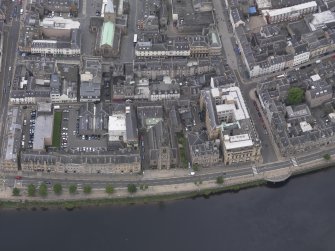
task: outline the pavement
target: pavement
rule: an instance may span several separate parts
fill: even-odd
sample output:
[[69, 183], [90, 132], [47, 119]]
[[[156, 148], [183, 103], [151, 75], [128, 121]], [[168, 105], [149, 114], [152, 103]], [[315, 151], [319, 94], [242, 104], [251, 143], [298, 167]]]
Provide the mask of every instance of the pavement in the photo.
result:
[[[303, 171], [311, 170], [317, 166], [321, 167], [328, 163], [320, 157], [320, 153], [317, 153], [313, 160], [301, 163], [297, 166], [290, 166], [290, 162], [283, 162], [275, 163], [271, 166], [266, 167], [270, 171], [265, 171], [259, 168], [248, 168], [254, 171], [240, 170], [235, 170], [233, 176], [224, 174], [224, 184], [220, 185], [216, 183], [214, 177], [208, 180], [204, 180], [199, 176], [193, 176], [188, 179], [179, 177], [171, 180], [171, 175], [181, 175], [182, 171], [185, 176], [185, 170], [162, 171], [158, 172], [161, 179], [157, 178], [157, 172], [149, 172], [144, 174], [141, 182], [130, 182], [138, 185], [138, 192], [130, 195], [127, 190], [126, 185], [118, 186], [114, 183], [108, 182], [101, 183], [98, 187], [88, 182], [77, 184], [78, 192], [74, 195], [69, 194], [68, 190], [69, 184], [76, 184], [73, 180], [71, 183], [64, 183], [60, 182], [63, 186], [63, 194], [59, 197], [52, 192], [52, 183], [48, 188], [49, 195], [46, 198], [34, 197], [33, 200], [51, 201], [70, 200], [109, 198], [115, 198], [153, 196], [161, 195], [176, 194], [186, 192], [200, 192], [206, 189], [212, 189], [236, 185], [263, 180], [278, 182], [287, 179], [291, 174]], [[12, 196], [12, 189], [7, 188], [4, 190], [0, 190], [0, 198], [5, 199], [19, 201], [29, 200], [33, 198], [27, 197], [26, 183], [23, 180], [15, 181], [17, 187], [21, 189], [21, 197], [16, 197]], [[90, 184], [93, 188], [91, 195], [85, 195], [82, 190], [84, 184]], [[105, 194], [105, 185], [112, 184], [115, 188], [115, 192], [111, 195]], [[147, 189], [140, 189], [139, 185], [148, 185]], [[335, 148], [327, 151], [335, 155]], [[156, 178], [153, 180], [146, 180], [143, 178], [151, 178], [152, 175]], [[175, 181], [183, 179], [180, 183]], [[306, 155], [300, 160], [306, 159]], [[35, 185], [40, 185], [40, 181]], [[159, 182], [164, 181], [163, 184]]]
[[95, 45], [96, 39], [96, 34], [94, 33], [89, 32], [90, 18], [91, 16], [95, 16], [96, 10], [101, 10], [101, 7], [102, 1], [98, 0], [94, 0], [90, 1], [87, 0], [83, 0], [82, 3], [79, 8], [78, 18], [81, 24], [80, 25], [80, 30], [82, 31], [81, 36], [81, 41], [82, 41], [81, 45], [82, 55], [85, 56], [93, 56], [94, 52]]
[[[125, 187], [130, 183], [141, 184], [146, 184], [150, 187], [158, 187], [164, 191], [168, 188], [175, 189], [178, 187], [188, 186], [192, 185], [191, 189], [194, 189], [194, 182], [201, 181], [213, 185], [213, 180], [222, 175], [227, 182], [245, 182], [249, 180], [256, 180], [270, 172], [274, 173], [286, 173], [282, 170], [293, 170], [312, 163], [324, 162], [322, 156], [326, 153], [333, 155], [335, 154], [335, 148], [320, 151], [315, 153], [309, 153], [303, 156], [293, 156], [296, 160], [298, 166], [294, 166], [291, 160], [283, 160], [276, 156], [276, 152], [268, 135], [256, 123], [256, 128], [264, 145], [262, 152], [265, 164], [259, 165], [241, 165], [229, 168], [222, 165], [196, 171], [195, 175], [191, 175], [189, 170], [181, 169], [159, 170], [145, 170], [143, 174], [121, 175], [76, 174], [34, 173], [4, 173], [7, 187], [21, 186], [26, 187], [29, 183], [37, 184], [41, 182], [50, 181], [49, 189], [55, 183], [60, 183], [67, 187], [70, 184], [76, 184], [81, 186], [84, 184], [89, 184], [96, 189], [103, 189], [106, 185], [111, 183], [121, 191]], [[229, 26], [228, 16], [223, 14], [228, 12], [223, 9], [220, 0], [213, 0], [218, 27], [227, 61], [231, 68], [235, 71], [237, 76], [241, 82], [241, 90], [251, 111], [251, 115], [254, 121], [258, 121], [256, 109], [252, 104], [252, 97], [248, 96], [256, 86], [256, 80], [248, 81], [242, 78], [237, 71], [239, 63], [233, 48], [233, 35]], [[2, 89], [5, 88], [8, 81], [11, 81], [15, 63], [18, 33], [20, 25], [19, 21], [13, 20], [11, 24], [5, 27], [5, 37], [7, 38], [4, 42], [4, 61], [0, 75], [0, 81]], [[83, 4], [80, 18], [84, 20], [93, 13], [99, 5], [98, 1], [95, 1], [90, 4]], [[8, 95], [9, 91], [1, 93], [1, 121], [5, 121], [8, 105]], [[137, 14], [137, 8], [131, 8], [132, 12], [130, 22], [130, 32], [137, 32], [136, 24]], [[133, 53], [131, 49], [125, 54], [121, 54], [122, 61], [128, 61], [128, 57]], [[3, 143], [4, 127], [5, 123], [1, 123], [0, 130], [0, 139]], [[14, 177], [19, 174], [23, 176], [22, 180], [18, 182]], [[131, 35], [127, 41], [133, 45]], [[12, 72], [7, 70], [10, 65], [12, 68]], [[135, 4], [131, 1], [131, 7]], [[90, 45], [88, 41], [87, 49]], [[265, 77], [256, 79], [260, 80]], [[149, 190], [155, 192], [157, 190]]]
[[234, 70], [238, 69], [238, 65], [233, 46], [231, 40], [233, 36], [232, 30], [228, 30], [228, 26], [230, 25], [229, 18], [226, 14], [227, 14], [227, 10], [223, 8], [221, 0], [213, 0], [213, 5], [215, 9], [215, 17], [217, 24], [218, 29], [223, 47], [225, 55], [226, 55], [228, 65]]
[[255, 93], [256, 89], [254, 88], [249, 91], [249, 93], [247, 101], [250, 113], [256, 126], [256, 130], [262, 143], [261, 153], [263, 157], [263, 161], [266, 163], [276, 162], [278, 159], [283, 159], [277, 145], [274, 140], [271, 129], [271, 127], [266, 116], [263, 111], [258, 99], [257, 98]]
[[[51, 183], [49, 187], [56, 183], [60, 183], [65, 186], [72, 184], [77, 184], [81, 185], [86, 184], [90, 184], [93, 188], [102, 189], [109, 183], [118, 188], [125, 187], [130, 183], [141, 184], [146, 184], [149, 186], [162, 186], [174, 184], [193, 183], [197, 181], [212, 181], [221, 175], [225, 179], [239, 178], [243, 180], [243, 177], [255, 176], [263, 179], [265, 173], [272, 172], [277, 172], [278, 170], [290, 168], [293, 174], [295, 169], [299, 170], [303, 167], [311, 168], [311, 166], [320, 163], [326, 163], [322, 156], [326, 153], [328, 153], [334, 157], [335, 153], [335, 148], [331, 148], [314, 153], [301, 156], [294, 156], [297, 163], [296, 167], [291, 160], [285, 160], [267, 164], [247, 166], [234, 169], [226, 169], [222, 167], [224, 166], [211, 168], [202, 168], [193, 175], [190, 175], [189, 170], [183, 169], [157, 170], [146, 170], [143, 175], [139, 174], [117, 175], [99, 175], [77, 174], [51, 174], [19, 173], [24, 178], [20, 181], [23, 188], [29, 184], [36, 184], [47, 181]], [[17, 173], [5, 173], [6, 185], [8, 187], [14, 187], [15, 183], [15, 177]]]
[[129, 63], [133, 61], [134, 55], [134, 45], [133, 41], [134, 37], [134, 34], [138, 33], [137, 29], [137, 25], [138, 7], [140, 1], [129, 1], [130, 8], [130, 12], [128, 16], [128, 21], [127, 34], [124, 36], [122, 36], [120, 52], [120, 62], [125, 63]]
[[[17, 50], [17, 44], [20, 25], [20, 21], [17, 19], [13, 19], [9, 25], [5, 25], [4, 32], [3, 57], [3, 63], [1, 68], [0, 79], [0, 95], [1, 102], [0, 113], [0, 142], [4, 142], [4, 138], [6, 127], [6, 122], [5, 124], [7, 114], [9, 94], [10, 92], [9, 82], [13, 83], [13, 75], [15, 70], [15, 66]], [[0, 157], [2, 157], [4, 153], [3, 152], [4, 147], [0, 147]], [[11, 67], [11, 70], [8, 68]]]

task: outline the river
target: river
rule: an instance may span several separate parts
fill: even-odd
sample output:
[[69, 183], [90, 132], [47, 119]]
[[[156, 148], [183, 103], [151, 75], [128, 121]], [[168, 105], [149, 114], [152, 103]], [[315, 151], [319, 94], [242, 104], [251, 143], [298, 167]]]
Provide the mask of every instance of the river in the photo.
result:
[[301, 250], [305, 251], [310, 250], [335, 250], [335, 168], [325, 171], [292, 179], [284, 185], [277, 187], [261, 187], [244, 190], [237, 193], [229, 193], [213, 196], [208, 199], [201, 198], [179, 201], [146, 205], [113, 206], [109, 207], [79, 209], [71, 211], [56, 209], [45, 211], [30, 211], [0, 210], [0, 250], [6, 251], [19, 250], [44, 251], [59, 250], [100, 251], [107, 250], [111, 251], [132, 250], [144, 251], [187, 250], [258, 250]]

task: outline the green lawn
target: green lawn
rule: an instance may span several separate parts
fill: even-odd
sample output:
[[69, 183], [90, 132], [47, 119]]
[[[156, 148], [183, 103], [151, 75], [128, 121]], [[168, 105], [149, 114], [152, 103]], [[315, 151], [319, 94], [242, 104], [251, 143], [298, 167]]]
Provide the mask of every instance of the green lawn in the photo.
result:
[[53, 141], [52, 143], [53, 147], [60, 147], [61, 139], [61, 131], [62, 113], [60, 112], [55, 112], [54, 114], [54, 118], [53, 135]]
[[188, 166], [188, 162], [186, 154], [186, 151], [187, 143], [183, 133], [177, 133], [177, 138], [179, 147], [179, 151], [180, 157], [181, 165], [183, 168], [187, 168]]

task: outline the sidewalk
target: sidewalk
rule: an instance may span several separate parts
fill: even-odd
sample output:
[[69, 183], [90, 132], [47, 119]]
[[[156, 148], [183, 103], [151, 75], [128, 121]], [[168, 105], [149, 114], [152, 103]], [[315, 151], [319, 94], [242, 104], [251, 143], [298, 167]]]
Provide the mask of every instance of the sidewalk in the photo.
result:
[[[175, 195], [177, 199], [179, 194], [180, 195], [191, 192], [200, 192], [205, 190], [209, 191], [213, 189], [223, 188], [236, 185], [239, 186], [251, 182], [255, 182], [270, 178], [274, 178], [274, 179], [283, 177], [287, 174], [296, 174], [311, 171], [318, 168], [323, 168], [333, 164], [335, 160], [331, 161], [326, 161], [320, 159], [295, 167], [287, 167], [277, 170], [272, 170], [261, 173], [227, 178], [224, 179], [224, 184], [222, 185], [217, 184], [215, 180], [198, 182], [191, 182], [178, 184], [156, 185], [149, 186], [146, 190], [142, 190], [138, 187], [137, 193], [132, 194], [128, 193], [127, 188], [115, 188], [114, 194], [107, 195], [104, 189], [93, 189], [92, 193], [86, 196], [80, 189], [76, 195], [70, 195], [65, 188], [62, 196], [55, 195], [50, 188], [49, 190], [49, 194], [45, 199], [38, 196], [34, 197], [27, 197], [25, 188], [21, 188], [21, 196], [16, 197], [12, 196], [12, 189], [7, 188], [5, 191], [0, 191], [0, 199], [17, 202], [30, 201], [42, 201], [46, 202], [59, 201], [60, 203], [63, 201], [95, 199], [141, 198], [157, 196], [158, 201], [160, 196], [171, 195]], [[170, 177], [171, 172], [159, 172], [160, 177]], [[152, 175], [156, 176], [156, 172], [148, 172], [147, 177], [152, 177]], [[181, 170], [185, 172], [187, 170]]]
[[165, 178], [178, 178], [182, 177], [189, 176], [190, 171], [187, 169], [171, 169], [167, 170], [144, 170], [143, 172], [143, 176], [142, 180], [160, 179]]
[[200, 184], [190, 183], [175, 184], [167, 185], [150, 186], [145, 190], [141, 190], [138, 188], [137, 192], [131, 195], [127, 190], [127, 188], [115, 188], [115, 192], [110, 195], [106, 194], [105, 189], [93, 189], [91, 194], [87, 195], [80, 191], [74, 195], [70, 195], [68, 191], [64, 190], [63, 194], [59, 196], [54, 194], [50, 189], [48, 196], [44, 198], [38, 196], [32, 197], [27, 197], [25, 189], [21, 189], [21, 196], [16, 197], [12, 195], [12, 189], [8, 189], [8, 188], [4, 191], [0, 191], [0, 199], [11, 201], [43, 201], [47, 202], [50, 201], [59, 201], [59, 202], [72, 200], [74, 201], [78, 200], [93, 199], [105, 199], [130, 198], [128, 197], [138, 198], [150, 196], [176, 195], [176, 197], [180, 194], [191, 192], [199, 192], [202, 190], [214, 189], [219, 188], [223, 188], [227, 186], [239, 184], [257, 180], [260, 178], [252, 176], [247, 177], [233, 178], [226, 179], [224, 185], [219, 185], [214, 181], [204, 181]]
[[257, 107], [259, 108], [259, 112], [260, 112], [263, 118], [264, 124], [266, 126], [271, 143], [275, 153], [278, 161], [281, 161], [285, 159], [281, 154], [277, 144], [276, 143], [273, 137], [271, 127], [260, 103], [258, 99], [255, 94], [256, 89], [251, 89], [249, 93], [249, 97], [257, 103]]

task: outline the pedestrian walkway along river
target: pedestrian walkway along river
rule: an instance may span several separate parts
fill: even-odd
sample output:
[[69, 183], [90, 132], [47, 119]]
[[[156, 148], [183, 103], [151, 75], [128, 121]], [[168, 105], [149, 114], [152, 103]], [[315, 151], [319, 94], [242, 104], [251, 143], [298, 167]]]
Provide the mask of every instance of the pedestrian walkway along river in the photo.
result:
[[204, 250], [332, 250], [335, 245], [335, 202], [334, 198], [335, 182], [335, 168], [295, 178], [282, 185], [275, 187], [266, 186], [244, 190], [237, 193], [226, 193], [205, 199], [204, 198], [147, 205], [120, 206], [78, 209], [71, 211], [54, 209], [45, 211], [39, 210], [14, 211], [0, 210], [0, 224], [1, 250], [90, 250]]

